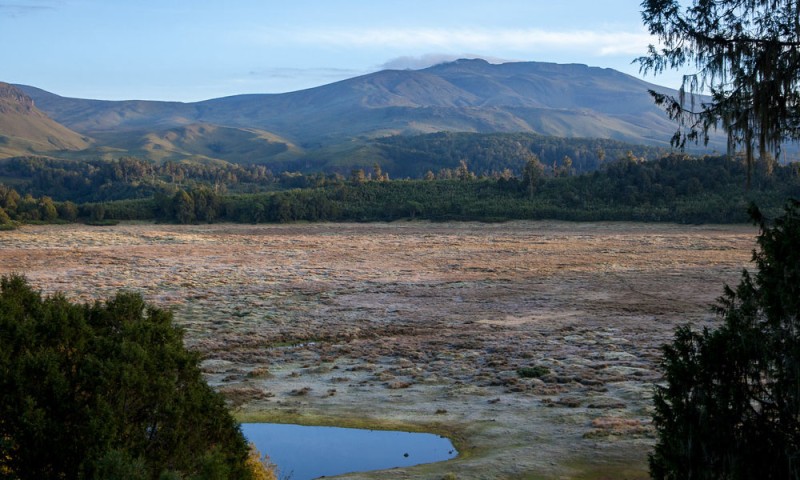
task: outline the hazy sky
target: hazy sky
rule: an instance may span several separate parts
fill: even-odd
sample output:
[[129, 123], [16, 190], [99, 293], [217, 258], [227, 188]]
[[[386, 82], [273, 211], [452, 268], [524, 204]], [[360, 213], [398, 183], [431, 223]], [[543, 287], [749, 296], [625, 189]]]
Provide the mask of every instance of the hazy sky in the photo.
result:
[[[243, 93], [276, 93], [303, 89], [387, 68], [418, 68], [460, 57], [481, 57], [493, 61], [541, 61], [609, 67], [638, 76], [638, 65], [630, 64], [653, 42], [641, 24], [639, 0], [289, 0], [0, 0], [0, 81], [33, 85], [63, 96], [106, 99], [141, 99], [193, 101]], [[677, 87], [675, 76], [646, 77], [647, 81]]]

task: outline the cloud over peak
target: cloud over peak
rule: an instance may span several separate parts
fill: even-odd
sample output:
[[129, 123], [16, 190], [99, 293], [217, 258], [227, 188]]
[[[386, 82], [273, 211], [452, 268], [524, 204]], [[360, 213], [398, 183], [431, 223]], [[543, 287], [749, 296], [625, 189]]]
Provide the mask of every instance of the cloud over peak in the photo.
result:
[[417, 56], [402, 56], [391, 59], [379, 66], [380, 69], [404, 70], [415, 70], [427, 68], [436, 65], [455, 61], [461, 59], [481, 59], [493, 64], [499, 64], [509, 62], [515, 60], [503, 59], [490, 56], [467, 53], [458, 55], [441, 53], [430, 53]]

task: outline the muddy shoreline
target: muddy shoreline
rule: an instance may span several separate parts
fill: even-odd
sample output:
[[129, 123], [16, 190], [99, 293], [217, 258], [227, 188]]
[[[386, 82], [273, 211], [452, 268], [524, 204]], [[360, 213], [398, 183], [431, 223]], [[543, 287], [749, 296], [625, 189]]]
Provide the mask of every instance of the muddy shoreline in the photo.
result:
[[241, 418], [311, 424], [426, 429], [451, 435], [465, 454], [450, 462], [371, 474], [350, 475], [346, 478], [440, 478], [451, 472], [458, 478], [646, 478], [646, 454], [653, 441], [649, 420], [651, 387], [660, 379], [657, 369], [660, 348], [678, 324], [715, 325], [710, 309], [725, 283], [736, 284], [742, 268], [748, 266], [756, 235], [754, 227], [616, 223], [518, 222], [498, 224], [399, 222], [386, 224], [217, 225], [192, 226], [125, 224], [112, 227], [32, 226], [0, 234], [0, 274], [23, 273], [36, 288], [81, 300], [102, 298], [121, 288], [142, 292], [149, 301], [174, 309], [177, 322], [186, 328], [186, 344], [204, 354], [203, 368], [211, 384], [226, 394]]

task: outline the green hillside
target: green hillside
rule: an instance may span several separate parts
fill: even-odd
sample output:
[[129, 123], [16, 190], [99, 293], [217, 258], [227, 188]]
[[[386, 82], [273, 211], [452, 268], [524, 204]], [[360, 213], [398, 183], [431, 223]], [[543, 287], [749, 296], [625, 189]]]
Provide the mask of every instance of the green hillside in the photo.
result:
[[96, 134], [98, 141], [107, 145], [112, 145], [123, 150], [129, 155], [150, 159], [158, 162], [190, 160], [199, 161], [224, 161], [232, 163], [249, 164], [276, 162], [292, 159], [302, 154], [303, 150], [287, 140], [263, 130], [244, 128], [224, 127], [208, 124], [191, 124], [185, 126], [150, 132], [113, 132]]

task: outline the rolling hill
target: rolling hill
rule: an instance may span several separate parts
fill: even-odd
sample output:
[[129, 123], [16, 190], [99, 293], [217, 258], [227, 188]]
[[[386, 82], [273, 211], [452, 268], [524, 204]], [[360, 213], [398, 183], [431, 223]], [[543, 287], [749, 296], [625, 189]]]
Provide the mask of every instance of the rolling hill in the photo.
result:
[[189, 160], [205, 162], [222, 160], [234, 163], [246, 164], [263, 163], [266, 158], [273, 162], [292, 159], [302, 154], [302, 150], [287, 140], [265, 131], [256, 129], [228, 127], [202, 123], [196, 123], [155, 131], [126, 131], [96, 132], [97, 141], [105, 145], [113, 145], [113, 149], [106, 147], [103, 157], [114, 156], [114, 150], [123, 151], [129, 155], [152, 159], [159, 162], [170, 160], [176, 161]]
[[[317, 152], [349, 151], [338, 146], [393, 135], [407, 135], [447, 131], [480, 133], [523, 132], [564, 137], [605, 138], [640, 144], [666, 146], [676, 127], [653, 102], [647, 89], [664, 89], [613, 70], [586, 66], [530, 62], [491, 64], [482, 60], [460, 60], [420, 70], [386, 70], [310, 89], [282, 94], [253, 94], [233, 96], [192, 103], [144, 101], [109, 101], [66, 98], [30, 86], [19, 86], [51, 118], [73, 130], [97, 139], [106, 154], [126, 151], [157, 160], [172, 158], [199, 158], [262, 163], [280, 162]], [[724, 149], [724, 141], [711, 145]]]
[[62, 150], [82, 150], [88, 148], [90, 143], [89, 139], [55, 122], [37, 108], [32, 99], [17, 87], [4, 83], [0, 83], [0, 158]]

